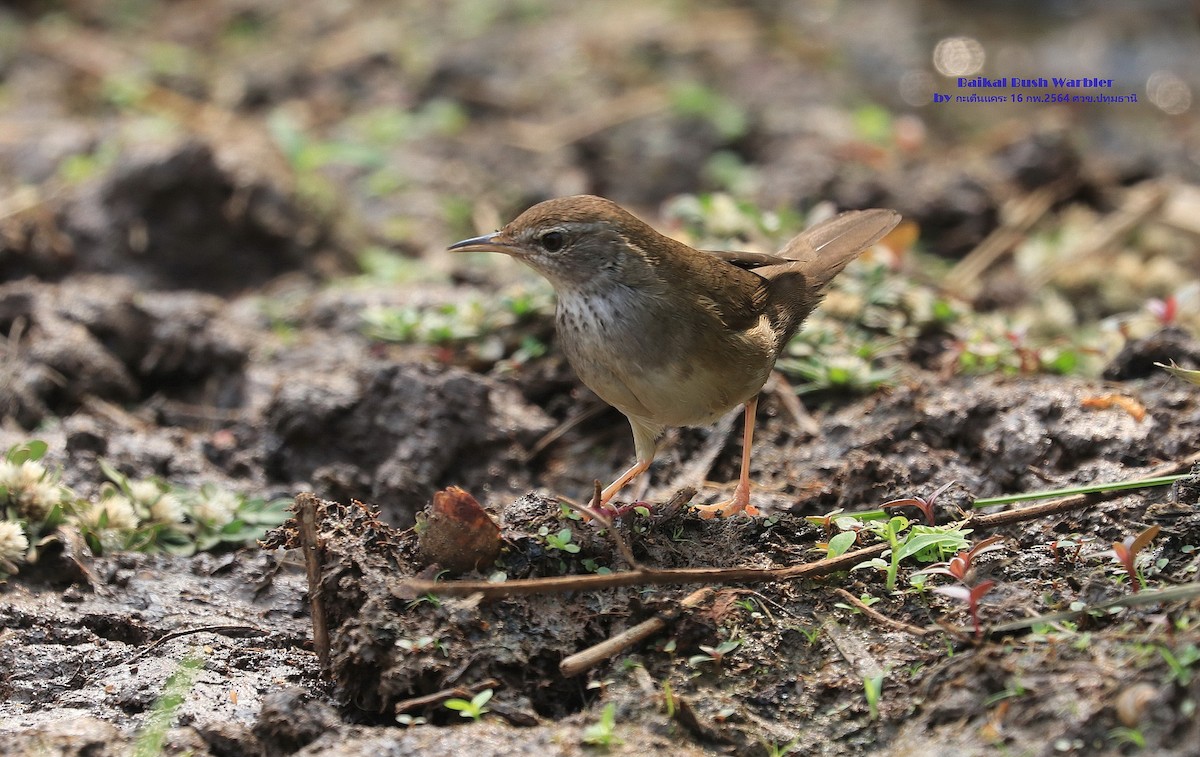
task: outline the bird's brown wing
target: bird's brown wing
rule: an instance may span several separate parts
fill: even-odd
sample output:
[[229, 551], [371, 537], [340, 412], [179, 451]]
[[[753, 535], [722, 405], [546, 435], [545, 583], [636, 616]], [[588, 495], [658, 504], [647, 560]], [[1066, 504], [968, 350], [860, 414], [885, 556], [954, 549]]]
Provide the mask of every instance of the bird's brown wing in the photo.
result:
[[755, 273], [771, 279], [782, 273], [802, 272], [810, 288], [821, 290], [854, 259], [866, 249], [877, 242], [900, 222], [901, 217], [896, 211], [881, 209], [845, 212], [806, 230], [791, 240], [777, 255], [790, 262], [778, 266], [770, 265], [757, 269]]
[[900, 215], [894, 211], [878, 209], [846, 212], [810, 228], [790, 241], [779, 254], [790, 262], [757, 268], [754, 272], [770, 281], [766, 311], [781, 338], [781, 344], [787, 341], [821, 299], [823, 291], [834, 277], [867, 248], [874, 244], [899, 223]]
[[740, 251], [727, 251], [705, 250], [704, 253], [743, 269], [750, 270], [764, 266], [784, 264], [790, 261], [786, 258], [771, 254]]

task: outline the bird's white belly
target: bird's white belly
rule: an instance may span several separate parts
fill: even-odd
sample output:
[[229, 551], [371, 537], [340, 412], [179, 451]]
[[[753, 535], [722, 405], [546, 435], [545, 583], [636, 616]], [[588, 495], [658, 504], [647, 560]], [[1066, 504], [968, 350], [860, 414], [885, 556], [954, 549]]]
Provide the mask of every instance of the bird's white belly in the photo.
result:
[[[661, 426], [692, 426], [712, 423], [726, 412], [754, 396], [760, 390], [771, 369], [772, 360], [718, 362], [697, 353], [697, 345], [690, 343], [694, 332], [684, 324], [661, 319], [649, 319], [654, 328], [637, 330], [630, 327], [631, 319], [608, 300], [560, 298], [558, 324], [564, 350], [580, 379], [603, 399], [626, 415]], [[757, 344], [765, 338], [762, 352], [770, 354], [769, 329], [764, 317], [763, 335], [756, 329], [746, 336]]]

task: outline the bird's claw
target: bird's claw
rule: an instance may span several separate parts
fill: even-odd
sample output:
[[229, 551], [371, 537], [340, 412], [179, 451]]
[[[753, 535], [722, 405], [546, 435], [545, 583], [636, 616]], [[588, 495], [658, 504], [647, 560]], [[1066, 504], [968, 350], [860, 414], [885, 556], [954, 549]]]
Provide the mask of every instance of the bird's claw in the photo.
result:
[[709, 505], [692, 505], [702, 519], [711, 519], [715, 517], [730, 517], [739, 513], [744, 513], [748, 516], [753, 517], [760, 515], [760, 510], [747, 502], [741, 502], [735, 498], [730, 500]]

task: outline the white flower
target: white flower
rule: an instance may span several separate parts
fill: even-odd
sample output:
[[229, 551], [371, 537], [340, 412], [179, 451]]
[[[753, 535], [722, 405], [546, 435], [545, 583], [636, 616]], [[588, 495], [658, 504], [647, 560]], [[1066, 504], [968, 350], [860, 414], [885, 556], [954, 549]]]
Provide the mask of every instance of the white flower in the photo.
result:
[[41, 480], [26, 490], [24, 495], [18, 503], [18, 508], [23, 515], [32, 521], [39, 522], [45, 520], [53, 508], [63, 500], [63, 492], [60, 486], [48, 480]]
[[20, 524], [12, 521], [4, 520], [0, 522], [0, 562], [15, 562], [23, 560], [29, 547], [28, 540]]
[[118, 494], [111, 494], [100, 501], [89, 513], [92, 525], [98, 527], [102, 512], [107, 516], [105, 529], [135, 529], [138, 525], [138, 519], [132, 503], [126, 496]]
[[235, 495], [224, 490], [217, 490], [198, 500], [193, 507], [193, 512], [196, 518], [216, 528], [220, 528], [232, 521], [239, 504], [239, 498]]
[[7, 488], [9, 499], [14, 502], [19, 501], [24, 493], [38, 483], [46, 475], [46, 469], [39, 462], [27, 460], [19, 464], [4, 460], [0, 464], [0, 487]]
[[0, 486], [7, 491], [7, 502], [15, 505], [21, 515], [33, 521], [42, 521], [62, 498], [62, 490], [53, 478], [47, 475], [47, 469], [37, 461], [27, 460], [19, 464], [0, 459]]
[[163, 493], [150, 507], [150, 513], [152, 520], [165, 523], [178, 523], [184, 521], [184, 512], [182, 503], [176, 496], [170, 493]]
[[159, 499], [163, 492], [159, 485], [155, 482], [150, 480], [141, 480], [128, 483], [132, 501], [137, 505], [149, 508]]

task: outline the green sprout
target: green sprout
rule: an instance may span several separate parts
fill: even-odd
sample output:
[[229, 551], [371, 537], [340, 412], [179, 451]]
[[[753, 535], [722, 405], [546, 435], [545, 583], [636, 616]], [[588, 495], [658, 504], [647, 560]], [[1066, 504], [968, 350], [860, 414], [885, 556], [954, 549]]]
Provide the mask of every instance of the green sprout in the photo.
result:
[[443, 703], [447, 709], [458, 711], [461, 717], [477, 721], [490, 710], [485, 706], [493, 696], [493, 690], [489, 688], [478, 693], [470, 700], [459, 698], [450, 698]]
[[801, 739], [797, 738], [783, 744], [777, 744], [769, 742], [764, 742], [763, 745], [766, 751], [767, 757], [783, 757], [799, 750]]
[[881, 699], [884, 680], [884, 675], [880, 674], [875, 676], [863, 676], [864, 695], [868, 706], [869, 718], [872, 720], [877, 720], [879, 716], [878, 706]]
[[603, 709], [599, 721], [586, 727], [584, 731], [582, 740], [584, 744], [606, 748], [623, 743], [623, 740], [618, 737], [615, 732], [615, 716], [616, 704], [610, 701]]
[[548, 548], [554, 550], [574, 554], [580, 551], [579, 545], [572, 543], [573, 532], [568, 528], [564, 528], [556, 533], [550, 533], [547, 527], [542, 527], [539, 531], [539, 535], [544, 536]]
[[197, 656], [189, 656], [183, 660], [165, 683], [163, 692], [153, 705], [145, 724], [139, 732], [135, 741], [133, 753], [136, 757], [154, 757], [164, 753], [163, 748], [169, 728], [174, 720], [176, 713], [193, 687], [196, 679], [204, 664], [204, 659]]
[[1191, 667], [1200, 661], [1200, 648], [1195, 644], [1189, 644], [1174, 652], [1164, 646], [1158, 647], [1159, 654], [1170, 669], [1171, 679], [1182, 687], [1188, 687], [1193, 680], [1194, 672]]
[[716, 646], [698, 645], [704, 654], [692, 655], [687, 661], [689, 665], [694, 667], [699, 665], [712, 663], [717, 667], [721, 666], [726, 656], [742, 645], [741, 639], [729, 639]]
[[887, 591], [895, 591], [900, 562], [911, 557], [921, 562], [931, 562], [953, 554], [967, 545], [966, 536], [971, 530], [951, 527], [940, 527], [916, 525], [909, 529], [911, 522], [903, 516], [894, 516], [884, 521], [871, 521], [863, 522], [847, 517], [836, 519], [840, 529], [844, 525], [859, 526], [873, 532], [887, 542], [890, 548], [885, 554], [889, 559], [876, 558], [856, 565], [852, 570], [867, 568], [877, 568], [886, 572], [885, 586]]

